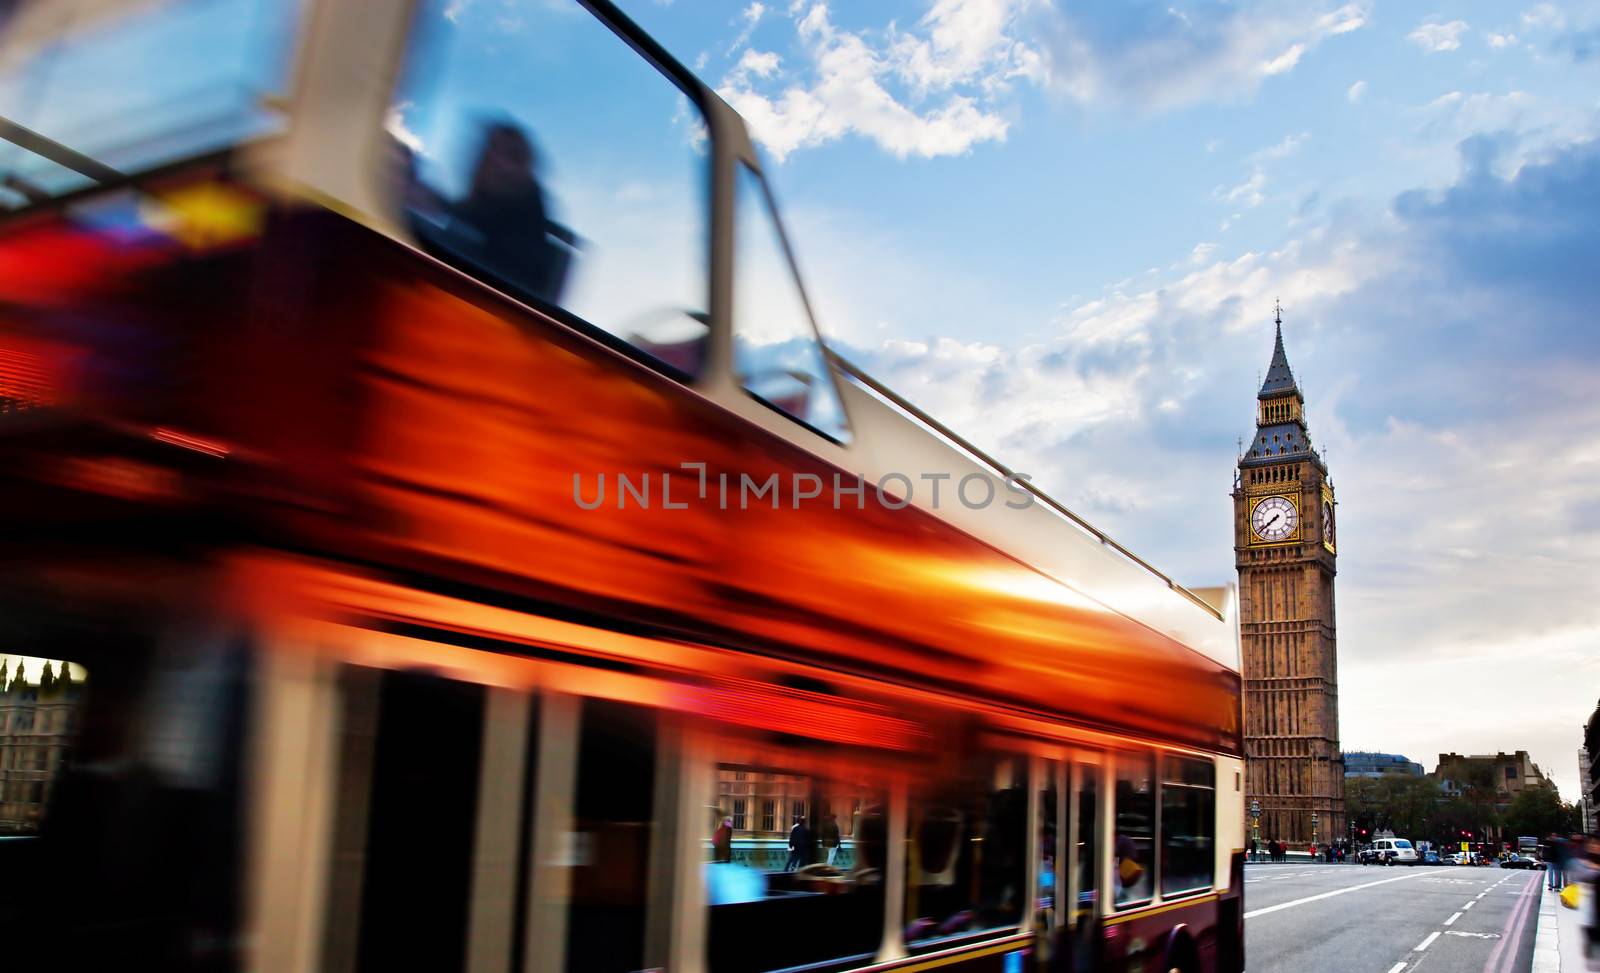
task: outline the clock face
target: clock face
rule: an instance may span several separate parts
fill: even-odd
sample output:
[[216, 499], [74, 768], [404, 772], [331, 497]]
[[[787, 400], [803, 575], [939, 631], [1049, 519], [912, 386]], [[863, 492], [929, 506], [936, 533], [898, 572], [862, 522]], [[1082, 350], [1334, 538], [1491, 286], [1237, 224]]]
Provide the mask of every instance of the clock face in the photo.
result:
[[1256, 504], [1251, 515], [1251, 525], [1256, 536], [1263, 540], [1273, 542], [1285, 540], [1293, 534], [1297, 525], [1297, 512], [1294, 506], [1287, 498], [1279, 496], [1266, 497]]
[[1330, 501], [1324, 500], [1322, 506], [1322, 534], [1324, 542], [1331, 547], [1334, 542], [1334, 508]]

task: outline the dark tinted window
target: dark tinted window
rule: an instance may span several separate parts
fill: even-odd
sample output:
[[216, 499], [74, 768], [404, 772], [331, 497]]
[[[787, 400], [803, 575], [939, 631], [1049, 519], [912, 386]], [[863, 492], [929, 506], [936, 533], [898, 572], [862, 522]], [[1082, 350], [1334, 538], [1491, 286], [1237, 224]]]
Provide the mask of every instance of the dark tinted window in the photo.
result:
[[1056, 782], [1059, 766], [1055, 761], [1047, 760], [1042, 763], [1042, 778], [1038, 781], [1039, 797], [1039, 847], [1038, 880], [1035, 903], [1036, 924], [1047, 936], [1054, 932], [1055, 924], [1057, 889], [1066, 876], [1058, 873], [1059, 854], [1064, 845], [1058, 838], [1058, 810], [1062, 807], [1058, 802]]
[[381, 675], [373, 752], [356, 970], [371, 973], [400, 969], [459, 970], [464, 966], [477, 805], [484, 702], [483, 687], [421, 673], [387, 672]]
[[908, 859], [906, 943], [913, 948], [968, 934], [1018, 925], [1022, 919], [1027, 842], [1027, 797], [1026, 760], [1014, 755], [976, 754], [945, 781], [930, 784], [911, 798], [910, 819], [912, 838]]
[[1164, 895], [1209, 888], [1213, 882], [1215, 818], [1214, 767], [1211, 761], [1168, 756], [1163, 762], [1161, 822], [1162, 847], [1161, 866], [1161, 890]]
[[1116, 761], [1115, 826], [1113, 873], [1112, 878], [1116, 892], [1115, 901], [1119, 907], [1148, 901], [1152, 898], [1154, 865], [1155, 803], [1154, 759], [1150, 754], [1119, 754]]
[[1076, 769], [1078, 791], [1075, 818], [1075, 837], [1077, 864], [1077, 901], [1072, 917], [1074, 928], [1080, 928], [1084, 919], [1095, 916], [1099, 903], [1099, 870], [1097, 861], [1100, 843], [1096, 828], [1098, 810], [1101, 768], [1094, 764], [1079, 764]]
[[626, 973], [644, 968], [645, 928], [655, 786], [656, 728], [655, 711], [592, 698], [584, 701], [581, 712], [574, 828], [582, 849], [572, 873], [566, 967], [573, 973]]

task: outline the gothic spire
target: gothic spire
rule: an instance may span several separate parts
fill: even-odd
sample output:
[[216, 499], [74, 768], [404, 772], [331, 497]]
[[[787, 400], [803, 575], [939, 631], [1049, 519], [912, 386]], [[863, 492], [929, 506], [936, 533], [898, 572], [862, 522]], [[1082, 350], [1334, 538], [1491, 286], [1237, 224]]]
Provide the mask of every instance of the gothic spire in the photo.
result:
[[1296, 390], [1295, 380], [1287, 360], [1283, 342], [1281, 312], [1281, 304], [1275, 302], [1275, 324], [1276, 330], [1274, 351], [1266, 377], [1261, 387], [1258, 397], [1265, 398]]

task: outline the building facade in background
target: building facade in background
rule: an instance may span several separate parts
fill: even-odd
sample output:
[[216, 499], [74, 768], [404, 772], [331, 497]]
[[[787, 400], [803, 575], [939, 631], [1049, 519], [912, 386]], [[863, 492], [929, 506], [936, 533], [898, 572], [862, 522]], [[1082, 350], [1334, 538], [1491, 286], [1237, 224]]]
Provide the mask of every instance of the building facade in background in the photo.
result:
[[1595, 816], [1595, 783], [1593, 777], [1593, 765], [1588, 752], [1585, 748], [1580, 748], [1578, 752], [1579, 778], [1580, 794], [1577, 803], [1580, 816], [1580, 829], [1586, 833], [1597, 832], [1597, 824]]
[[1240, 455], [1233, 492], [1236, 564], [1240, 581], [1242, 657], [1247, 774], [1246, 803], [1260, 802], [1260, 838], [1298, 845], [1344, 837], [1343, 762], [1339, 741], [1338, 692], [1334, 589], [1336, 544], [1334, 488], [1324, 462], [1312, 449], [1303, 396], [1287, 363], [1279, 312], [1274, 350], [1267, 375], [1258, 393], [1256, 430]]
[[1378, 778], [1394, 775], [1421, 777], [1426, 773], [1423, 765], [1400, 754], [1396, 754], [1362, 751], [1352, 751], [1343, 753], [1344, 767], [1344, 777], [1349, 778]]
[[1492, 786], [1499, 799], [1498, 803], [1507, 803], [1523, 790], [1532, 787], [1543, 787], [1555, 790], [1555, 785], [1530, 757], [1528, 751], [1518, 750], [1511, 753], [1501, 752], [1491, 755], [1440, 754], [1436, 768], [1432, 775], [1440, 784], [1441, 792], [1446, 796], [1457, 796], [1473, 785]]
[[1584, 727], [1583, 745], [1579, 753], [1579, 781], [1580, 795], [1579, 804], [1583, 818], [1583, 829], [1590, 833], [1600, 833], [1600, 704], [1598, 704]]
[[14, 672], [0, 672], [0, 835], [32, 833], [37, 830], [75, 729], [76, 713], [83, 688], [71, 680], [64, 663], [60, 665], [63, 678], [57, 679], [53, 669], [42, 683], [25, 682]]

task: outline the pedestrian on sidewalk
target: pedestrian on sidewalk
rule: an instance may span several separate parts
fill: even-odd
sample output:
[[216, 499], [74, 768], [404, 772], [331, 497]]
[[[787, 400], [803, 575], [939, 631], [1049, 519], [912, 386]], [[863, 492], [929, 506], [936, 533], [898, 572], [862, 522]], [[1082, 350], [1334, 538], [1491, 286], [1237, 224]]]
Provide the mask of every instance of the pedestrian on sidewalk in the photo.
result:
[[1546, 839], [1546, 868], [1548, 890], [1559, 891], [1565, 887], [1564, 871], [1567, 864], [1568, 852], [1566, 839], [1552, 833]]
[[805, 866], [809, 864], [811, 835], [804, 816], [798, 816], [789, 834], [788, 846], [789, 850], [789, 855], [784, 871], [792, 871]]
[[829, 866], [833, 866], [839, 849], [841, 838], [840, 829], [834, 814], [830, 813], [825, 816], [820, 828], [820, 835], [821, 843], [826, 852], [826, 861]]

